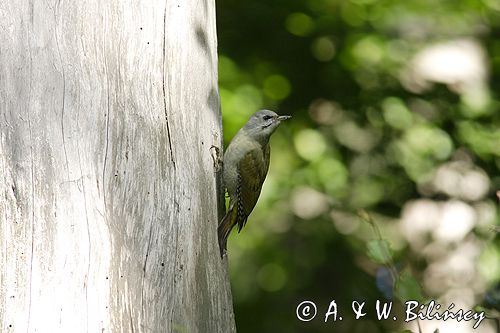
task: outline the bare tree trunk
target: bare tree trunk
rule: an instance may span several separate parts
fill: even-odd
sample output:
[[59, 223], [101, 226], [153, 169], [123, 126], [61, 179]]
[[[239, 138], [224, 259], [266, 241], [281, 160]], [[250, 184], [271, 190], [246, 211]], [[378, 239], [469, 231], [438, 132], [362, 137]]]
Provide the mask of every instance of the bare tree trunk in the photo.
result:
[[231, 297], [226, 268], [218, 254], [216, 235], [217, 220], [217, 182], [210, 150], [211, 145], [220, 146], [222, 137], [217, 82], [217, 63], [214, 1], [151, 0], [88, 1], [38, 0], [23, 1], [5, 0], [0, 4], [0, 332], [235, 332]]

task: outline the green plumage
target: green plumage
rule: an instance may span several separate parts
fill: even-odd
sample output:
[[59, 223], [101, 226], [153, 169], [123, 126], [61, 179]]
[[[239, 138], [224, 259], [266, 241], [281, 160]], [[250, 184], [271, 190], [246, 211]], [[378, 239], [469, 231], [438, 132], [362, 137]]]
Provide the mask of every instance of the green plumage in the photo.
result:
[[221, 257], [226, 252], [227, 239], [233, 227], [238, 224], [238, 231], [241, 231], [258, 200], [269, 166], [270, 156], [269, 137], [278, 126], [281, 120], [288, 119], [288, 116], [279, 116], [272, 111], [262, 110], [253, 115], [247, 123], [235, 136], [228, 147], [224, 156], [223, 164], [224, 170], [223, 175], [224, 183], [230, 197], [229, 209], [219, 225], [218, 234]]
[[[236, 177], [225, 177], [227, 180], [226, 185], [230, 198], [229, 209], [219, 225], [219, 242], [221, 246], [221, 256], [226, 248], [227, 240], [230, 232], [235, 225], [238, 225], [238, 232], [240, 232], [256, 204], [262, 188], [269, 166], [269, 157], [270, 149], [268, 143], [263, 149], [254, 148], [245, 153], [243, 157], [237, 165], [236, 172]], [[225, 171], [225, 176], [229, 173]], [[225, 159], [228, 156], [226, 152]]]

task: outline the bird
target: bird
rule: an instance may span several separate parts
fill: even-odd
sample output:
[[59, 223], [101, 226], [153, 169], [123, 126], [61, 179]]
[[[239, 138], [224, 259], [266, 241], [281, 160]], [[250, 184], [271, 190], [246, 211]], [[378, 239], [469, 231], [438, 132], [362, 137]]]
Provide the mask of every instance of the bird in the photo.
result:
[[272, 111], [264, 109], [253, 114], [246, 123], [237, 133], [231, 141], [223, 157], [223, 182], [230, 199], [228, 209], [218, 226], [218, 241], [222, 259], [227, 250], [227, 240], [233, 227], [238, 224], [238, 233], [244, 227], [249, 216], [256, 204], [269, 168], [270, 156], [269, 138], [282, 122], [292, 117], [287, 115], [279, 115]]

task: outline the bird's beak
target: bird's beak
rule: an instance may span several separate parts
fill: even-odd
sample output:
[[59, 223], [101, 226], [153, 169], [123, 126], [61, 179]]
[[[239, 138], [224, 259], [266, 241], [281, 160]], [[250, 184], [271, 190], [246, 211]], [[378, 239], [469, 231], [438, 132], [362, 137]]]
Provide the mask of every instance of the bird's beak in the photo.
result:
[[282, 121], [286, 120], [291, 118], [291, 116], [287, 115], [281, 115], [283, 116], [279, 116], [278, 115], [277, 120]]

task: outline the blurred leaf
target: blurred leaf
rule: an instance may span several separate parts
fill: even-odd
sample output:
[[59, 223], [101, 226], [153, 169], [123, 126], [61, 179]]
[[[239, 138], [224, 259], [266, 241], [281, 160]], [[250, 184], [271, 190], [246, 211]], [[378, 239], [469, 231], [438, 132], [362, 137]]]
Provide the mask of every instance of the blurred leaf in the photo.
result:
[[403, 271], [399, 276], [396, 282], [395, 289], [395, 296], [403, 303], [409, 300], [422, 301], [423, 297], [421, 288], [416, 279], [407, 271]]
[[386, 264], [390, 263], [392, 259], [392, 255], [389, 243], [385, 240], [372, 240], [367, 243], [367, 255], [373, 260], [378, 263], [382, 264]]

